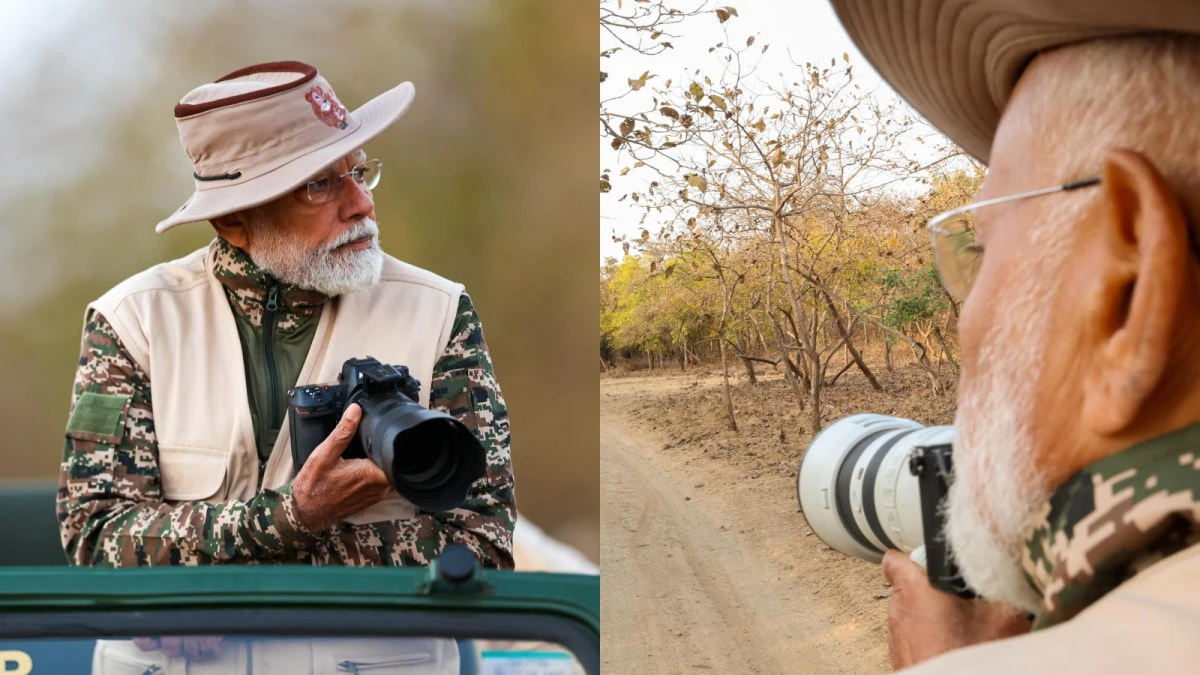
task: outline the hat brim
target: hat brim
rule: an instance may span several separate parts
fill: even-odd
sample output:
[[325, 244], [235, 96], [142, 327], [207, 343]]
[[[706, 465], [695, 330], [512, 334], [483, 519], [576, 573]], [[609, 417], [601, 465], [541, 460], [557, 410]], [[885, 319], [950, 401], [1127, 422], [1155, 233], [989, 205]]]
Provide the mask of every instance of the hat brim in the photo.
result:
[[1039, 52], [1099, 37], [1164, 32], [1200, 33], [1200, 3], [1112, 0], [830, 0], [836, 15], [863, 55], [894, 90], [933, 125], [973, 157], [986, 164], [999, 120], [1024, 68]]
[[321, 170], [375, 138], [406, 112], [415, 95], [415, 86], [410, 82], [404, 82], [369, 101], [350, 114], [357, 126], [329, 144], [314, 149], [264, 174], [239, 184], [216, 189], [196, 190], [180, 209], [156, 225], [156, 232], [161, 233], [180, 225], [208, 220], [270, 202], [296, 189]]

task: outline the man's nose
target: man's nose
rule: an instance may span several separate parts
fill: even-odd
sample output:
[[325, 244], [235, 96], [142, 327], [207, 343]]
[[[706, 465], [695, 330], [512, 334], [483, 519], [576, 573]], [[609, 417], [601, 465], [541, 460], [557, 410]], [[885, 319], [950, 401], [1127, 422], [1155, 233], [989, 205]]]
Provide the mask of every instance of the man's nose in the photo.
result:
[[372, 215], [374, 206], [373, 197], [369, 189], [355, 180], [350, 176], [344, 176], [339, 196], [339, 215], [342, 221], [346, 222], [359, 220]]

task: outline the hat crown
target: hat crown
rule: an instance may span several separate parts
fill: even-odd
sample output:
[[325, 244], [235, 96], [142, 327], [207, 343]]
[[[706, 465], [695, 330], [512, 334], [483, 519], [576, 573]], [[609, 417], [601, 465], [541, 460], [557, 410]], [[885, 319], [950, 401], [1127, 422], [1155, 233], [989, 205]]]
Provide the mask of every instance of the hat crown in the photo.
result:
[[194, 89], [184, 96], [175, 108], [176, 121], [183, 147], [194, 168], [198, 190], [209, 189], [239, 181], [253, 179], [318, 148], [336, 141], [356, 126], [350, 114], [337, 98], [331, 86], [312, 66], [298, 62], [275, 62], [245, 68]]

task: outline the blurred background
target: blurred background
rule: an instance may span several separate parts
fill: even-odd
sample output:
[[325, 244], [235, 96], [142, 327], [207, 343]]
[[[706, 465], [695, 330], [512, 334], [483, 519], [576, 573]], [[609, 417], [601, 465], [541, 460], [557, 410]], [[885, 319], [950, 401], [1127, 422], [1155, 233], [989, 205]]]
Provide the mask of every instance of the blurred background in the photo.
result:
[[418, 95], [406, 115], [366, 149], [384, 162], [383, 180], [375, 192], [383, 246], [390, 254], [465, 284], [479, 310], [511, 417], [518, 508], [532, 523], [599, 560], [598, 432], [596, 375], [595, 186], [596, 17], [594, 5], [558, 0], [376, 0], [168, 3], [152, 0], [123, 0], [119, 7], [97, 0], [48, 3], [0, 0], [0, 82], [5, 92], [0, 108], [0, 336], [0, 370], [9, 384], [0, 393], [0, 481], [56, 477], [86, 303], [137, 271], [205, 246], [214, 235], [209, 224], [194, 224], [157, 236], [152, 227], [191, 194], [193, 180], [174, 125], [172, 107], [191, 88], [253, 63], [295, 59], [315, 65], [350, 110], [404, 80], [414, 81]]

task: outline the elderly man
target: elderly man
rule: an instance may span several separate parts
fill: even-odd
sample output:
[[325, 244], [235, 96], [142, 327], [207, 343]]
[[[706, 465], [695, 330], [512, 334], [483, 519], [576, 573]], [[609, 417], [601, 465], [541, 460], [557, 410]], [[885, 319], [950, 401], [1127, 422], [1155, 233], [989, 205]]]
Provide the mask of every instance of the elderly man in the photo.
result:
[[[288, 563], [361, 566], [426, 565], [451, 541], [472, 548], [486, 567], [511, 568], [515, 507], [507, 415], [477, 315], [463, 286], [382, 253], [371, 191], [378, 183], [381, 165], [360, 149], [405, 113], [415, 92], [407, 81], [349, 113], [316, 68], [299, 62], [252, 65], [192, 90], [174, 108], [180, 139], [194, 167], [195, 193], [177, 212], [157, 225], [158, 233], [189, 222], [210, 221], [217, 235], [208, 247], [134, 275], [88, 305], [60, 478], [58, 510], [63, 545], [72, 564], [100, 566], [190, 565], [228, 563]], [[348, 406], [337, 427], [298, 470], [293, 465], [287, 411], [289, 387], [335, 381], [345, 359], [369, 355], [386, 364], [406, 365], [421, 384], [419, 404], [451, 414], [473, 431], [486, 448], [487, 473], [473, 484], [462, 507], [445, 512], [423, 512], [391, 489], [384, 472], [370, 460], [341, 457], [363, 414], [357, 405]], [[215, 645], [203, 640], [143, 640], [140, 647], [200, 659]]]
[[884, 571], [894, 587], [888, 612], [893, 666], [905, 667], [940, 655], [912, 672], [1193, 672], [1200, 656], [1200, 408], [1200, 256], [1195, 231], [1200, 209], [1200, 5], [1174, 2], [1085, 2], [1026, 0], [832, 0], [840, 19], [863, 53], [893, 87], [936, 126], [989, 167], [987, 180], [974, 205], [931, 221], [937, 266], [948, 291], [964, 301], [959, 324], [962, 358], [953, 482], [948, 499], [947, 537], [966, 581], [988, 601], [962, 601], [929, 588], [922, 570], [894, 550], [885, 558]]

